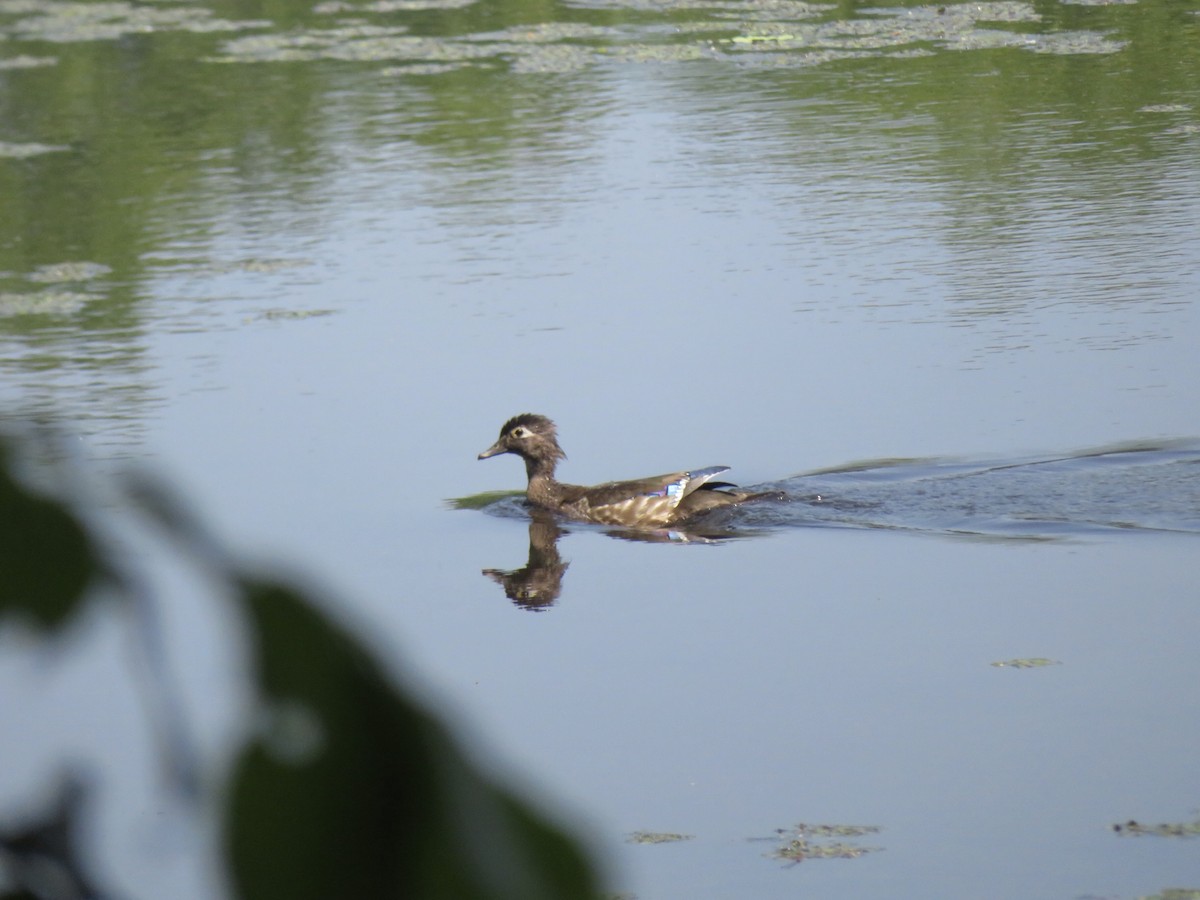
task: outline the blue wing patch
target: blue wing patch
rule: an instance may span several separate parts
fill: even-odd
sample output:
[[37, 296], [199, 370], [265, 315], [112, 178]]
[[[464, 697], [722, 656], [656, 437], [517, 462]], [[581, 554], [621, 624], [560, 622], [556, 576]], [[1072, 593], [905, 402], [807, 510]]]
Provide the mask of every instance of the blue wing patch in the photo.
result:
[[685, 485], [689, 479], [685, 477], [667, 485], [663, 488], [657, 491], [648, 492], [643, 496], [648, 496], [663, 497], [673, 499], [682, 494]]
[[688, 493], [688, 488], [693, 485], [698, 487], [720, 473], [728, 471], [729, 467], [725, 466], [714, 466], [687, 472], [680, 478], [657, 491], [648, 492], [643, 496], [654, 496], [667, 498], [675, 504]]

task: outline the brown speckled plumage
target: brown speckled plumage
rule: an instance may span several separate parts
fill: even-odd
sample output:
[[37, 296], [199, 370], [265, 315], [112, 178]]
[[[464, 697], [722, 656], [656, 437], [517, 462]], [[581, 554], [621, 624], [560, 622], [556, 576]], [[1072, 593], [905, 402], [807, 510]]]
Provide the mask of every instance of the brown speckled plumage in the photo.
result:
[[516, 454], [524, 460], [528, 477], [527, 498], [532, 505], [578, 520], [634, 528], [661, 528], [671, 526], [715, 509], [779, 495], [774, 493], [748, 493], [729, 490], [734, 485], [710, 480], [729, 469], [723, 466], [665, 474], [642, 479], [607, 483], [589, 487], [560, 483], [555, 478], [556, 463], [566, 456], [557, 442], [556, 427], [550, 419], [537, 414], [525, 413], [512, 418], [502, 427], [498, 440], [477, 458], [483, 459], [506, 453]]

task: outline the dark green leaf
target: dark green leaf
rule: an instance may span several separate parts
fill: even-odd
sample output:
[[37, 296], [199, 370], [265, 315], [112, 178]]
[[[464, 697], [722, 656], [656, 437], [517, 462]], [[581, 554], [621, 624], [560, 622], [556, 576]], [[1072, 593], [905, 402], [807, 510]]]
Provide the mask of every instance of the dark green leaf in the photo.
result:
[[83, 525], [63, 504], [30, 491], [14, 479], [9, 469], [9, 454], [2, 451], [4, 466], [0, 471], [0, 615], [23, 614], [43, 627], [57, 627], [75, 611], [98, 565]]
[[264, 732], [243, 752], [234, 774], [227, 830], [234, 884], [243, 900], [326, 900], [331, 897], [464, 898], [527, 900], [565, 900], [596, 897], [589, 867], [571, 842], [510, 795], [482, 778], [466, 761], [441, 725], [398, 693], [373, 661], [345, 634], [292, 589], [276, 584], [247, 580], [241, 584], [256, 636], [260, 686], [266, 694]]

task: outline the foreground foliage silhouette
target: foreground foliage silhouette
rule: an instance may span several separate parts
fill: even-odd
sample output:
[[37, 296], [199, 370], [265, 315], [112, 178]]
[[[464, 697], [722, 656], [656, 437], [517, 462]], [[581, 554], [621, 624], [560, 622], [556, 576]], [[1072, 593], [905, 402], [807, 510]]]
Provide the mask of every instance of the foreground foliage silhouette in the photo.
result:
[[[171, 538], [173, 547], [227, 587], [244, 618], [252, 654], [253, 692], [259, 699], [254, 723], [220, 792], [224, 852], [233, 893], [240, 898], [465, 898], [526, 900], [596, 898], [593, 874], [580, 849], [518, 798], [482, 775], [469, 763], [445, 727], [398, 688], [353, 637], [322, 613], [315, 598], [296, 586], [250, 573], [226, 551], [164, 486], [140, 476], [121, 483], [125, 506]], [[104, 517], [67, 500], [70, 478], [61, 465], [36, 466], [37, 490], [16, 475], [30, 468], [24, 448], [10, 438], [0, 443], [0, 626], [16, 620], [36, 626], [48, 640], [82, 614], [102, 585], [138, 616], [146, 614], [136, 575], [104, 535]], [[7, 871], [6, 897], [107, 896], [95, 884], [71, 835], [79, 835], [77, 785], [70, 785], [68, 802], [55, 800], [19, 826], [0, 820], [0, 871]], [[167, 770], [187, 773], [186, 739], [164, 742]], [[213, 782], [211, 777], [178, 778], [196, 790], [197, 807], [209, 800], [197, 786]], [[160, 733], [185, 733], [184, 722], [156, 723]], [[173, 716], [170, 702], [155, 704], [147, 714]], [[47, 865], [58, 873], [47, 881]]]

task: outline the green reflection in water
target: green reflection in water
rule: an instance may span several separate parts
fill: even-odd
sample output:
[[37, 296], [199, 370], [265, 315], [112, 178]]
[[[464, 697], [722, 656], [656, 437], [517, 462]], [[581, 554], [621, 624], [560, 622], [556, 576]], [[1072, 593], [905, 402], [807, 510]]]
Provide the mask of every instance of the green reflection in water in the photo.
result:
[[[36, 373], [40, 392], [54, 370], [75, 373], [102, 395], [110, 378], [126, 416], [131, 395], [150, 401], [155, 387], [143, 383], [145, 339], [170, 303], [151, 283], [167, 274], [188, 279], [187, 297], [222, 301], [233, 293], [211, 248], [233, 227], [261, 235], [281, 222], [311, 234], [342, 200], [328, 189], [349, 154], [402, 147], [416, 183], [447, 168], [469, 167], [461, 191], [433, 199], [477, 222], [479, 193], [526, 166], [569, 168], [602, 138], [592, 123], [613, 103], [613, 72], [637, 64], [642, 79], [684, 73], [691, 93], [714, 106], [714, 129], [770, 96], [781, 110], [771, 123], [785, 139], [844, 132], [845, 172], [907, 164], [951, 210], [949, 242], [987, 268], [1026, 226], [1025, 210], [1056, 163], [1080, 174], [1082, 194], [1159, 198], [1163, 162], [1195, 133], [1200, 29], [1196, 3], [1035, 5], [1016, 1], [879, 8], [793, 2], [518, 2], [325, 2], [307, 11], [289, 5], [0, 2], [0, 286], [6, 373]], [[35, 273], [80, 260], [111, 270], [86, 293], [45, 293]], [[967, 319], [1020, 314], [1019, 303], [963, 287], [954, 313]], [[905, 135], [927, 138], [929, 147], [915, 158], [898, 161], [891, 142]], [[1145, 171], [1144, 188], [1112, 171], [1114, 158]], [[764, 161], [795, 176], [799, 160]], [[282, 272], [268, 289], [287, 291]], [[1024, 346], [1026, 334], [997, 347]]]

